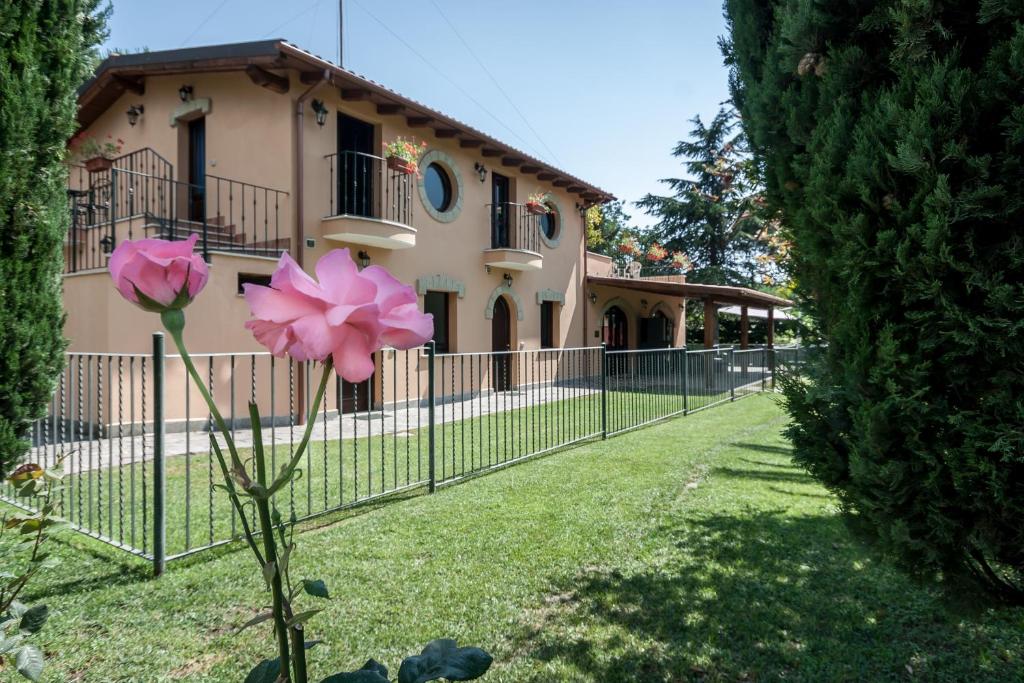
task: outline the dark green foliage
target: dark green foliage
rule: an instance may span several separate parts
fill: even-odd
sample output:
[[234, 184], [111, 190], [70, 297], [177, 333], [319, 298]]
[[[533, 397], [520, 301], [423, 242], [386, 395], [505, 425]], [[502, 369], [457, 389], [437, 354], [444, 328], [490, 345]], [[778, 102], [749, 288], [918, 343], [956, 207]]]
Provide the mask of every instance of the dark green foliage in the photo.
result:
[[917, 577], [945, 582], [950, 588], [979, 587], [1009, 603], [1024, 601], [1024, 277], [1024, 5], [996, 0], [818, 2], [814, 0], [726, 0], [732, 35], [724, 50], [733, 71], [734, 98], [766, 180], [769, 205], [781, 210], [793, 245], [791, 256], [797, 291], [827, 347], [811, 364], [811, 382], [789, 382], [786, 389], [797, 459], [839, 496], [850, 520]]
[[25, 433], [32, 419], [41, 415], [63, 361], [61, 290], [62, 244], [67, 227], [66, 172], [62, 162], [66, 142], [75, 129], [76, 89], [87, 75], [103, 33], [109, 9], [98, 9], [100, 0], [28, 0], [0, 4], [0, 475], [4, 474], [25, 450]]
[[681, 251], [689, 257], [694, 267], [687, 278], [694, 282], [751, 286], [762, 284], [769, 262], [757, 258], [773, 253], [769, 232], [773, 224], [766, 220], [759, 209], [760, 181], [756, 174], [757, 168], [745, 153], [745, 142], [734, 113], [723, 108], [708, 125], [695, 116], [689, 140], [679, 141], [672, 154], [681, 159], [688, 177], [662, 180], [673, 191], [670, 196], [647, 195], [636, 204], [659, 220], [653, 235], [670, 251]]

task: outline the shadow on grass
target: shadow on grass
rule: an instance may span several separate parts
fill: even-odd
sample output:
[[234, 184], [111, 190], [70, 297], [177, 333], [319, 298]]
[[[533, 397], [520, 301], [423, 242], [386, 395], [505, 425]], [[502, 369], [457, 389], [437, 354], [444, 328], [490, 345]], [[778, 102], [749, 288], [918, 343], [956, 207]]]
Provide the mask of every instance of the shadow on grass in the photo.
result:
[[771, 482], [785, 482], [797, 484], [813, 484], [814, 480], [809, 475], [794, 468], [790, 468], [786, 471], [766, 471], [754, 469], [742, 469], [723, 467], [712, 468], [711, 475], [735, 478], [743, 478]]
[[[758, 680], [847, 681], [908, 680], [908, 667], [926, 680], [1024, 680], [1019, 653], [1008, 660], [992, 656], [993, 648], [1013, 652], [1014, 642], [998, 641], [1014, 631], [1003, 624], [1001, 636], [948, 615], [934, 596], [913, 586], [886, 566], [875, 566], [862, 547], [850, 542], [838, 517], [786, 516], [780, 511], [734, 516], [709, 516], [659, 529], [657, 559], [624, 570], [593, 568], [558, 586], [539, 609], [530, 614], [516, 649], [541, 663], [533, 668], [561, 671], [560, 680], [611, 681], [749, 681]], [[549, 673], [529, 680], [552, 680]]]
[[[791, 456], [793, 448], [753, 443], [745, 443], [735, 442], [728, 445], [750, 451]], [[762, 463], [765, 464], [770, 464], [774, 466], [784, 466], [777, 463]]]

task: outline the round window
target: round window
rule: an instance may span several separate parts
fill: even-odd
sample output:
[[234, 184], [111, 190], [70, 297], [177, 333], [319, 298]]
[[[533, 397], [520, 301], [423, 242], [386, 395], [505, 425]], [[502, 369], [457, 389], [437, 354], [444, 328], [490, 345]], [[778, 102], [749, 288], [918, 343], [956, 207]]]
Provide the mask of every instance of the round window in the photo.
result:
[[556, 237], [558, 229], [557, 222], [557, 215], [549, 208], [549, 212], [540, 216], [540, 227], [543, 235], [550, 240], [552, 240]]
[[426, 197], [433, 208], [440, 213], [449, 210], [452, 200], [452, 185], [450, 177], [444, 168], [438, 162], [432, 162], [425, 168], [423, 181]]

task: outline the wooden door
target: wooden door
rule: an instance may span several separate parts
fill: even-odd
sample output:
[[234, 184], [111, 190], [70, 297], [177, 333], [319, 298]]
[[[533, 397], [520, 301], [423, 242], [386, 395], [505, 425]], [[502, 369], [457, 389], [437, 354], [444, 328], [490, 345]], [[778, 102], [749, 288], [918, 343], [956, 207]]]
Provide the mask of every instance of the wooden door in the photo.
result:
[[188, 180], [189, 186], [187, 206], [189, 220], [198, 222], [202, 222], [205, 218], [205, 117], [192, 120], [188, 124]]
[[337, 179], [338, 215], [352, 215], [366, 217], [374, 217], [374, 208], [375, 187], [380, 170], [380, 161], [375, 154], [374, 141], [374, 125], [340, 113], [338, 117], [337, 161]]
[[504, 297], [498, 297], [494, 305], [492, 321], [492, 349], [494, 353], [492, 367], [493, 379], [492, 383], [496, 391], [505, 391], [511, 388], [511, 319], [509, 306]]
[[510, 194], [510, 183], [509, 178], [497, 173], [492, 172], [491, 237], [491, 248], [510, 248], [510, 242], [509, 227], [511, 210], [509, 206]]

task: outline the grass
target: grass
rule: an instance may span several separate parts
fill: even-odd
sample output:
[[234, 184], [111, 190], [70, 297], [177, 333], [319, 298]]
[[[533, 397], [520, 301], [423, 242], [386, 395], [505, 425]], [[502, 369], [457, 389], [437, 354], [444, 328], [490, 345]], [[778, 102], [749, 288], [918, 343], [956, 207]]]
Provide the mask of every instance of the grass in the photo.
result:
[[[392, 666], [433, 637], [448, 636], [489, 649], [497, 660], [486, 682], [753, 680], [852, 681], [1016, 681], [1024, 679], [1024, 610], [951, 614], [931, 591], [914, 585], [849, 538], [828, 495], [790, 462], [780, 431], [785, 419], [771, 398], [761, 396], [543, 458], [456, 487], [320, 521], [300, 535], [296, 565], [306, 577], [325, 579], [334, 597], [309, 625], [311, 635], [326, 642], [312, 651], [311, 662], [321, 677], [374, 657]], [[147, 565], [77, 535], [53, 546], [65, 561], [34, 584], [29, 600], [47, 602], [54, 612], [42, 635], [51, 681], [240, 681], [246, 668], [272, 650], [263, 628], [232, 635], [266, 600], [256, 566], [243, 550], [221, 549], [176, 565], [160, 580], [149, 579]]]
[[[442, 482], [601, 433], [599, 394], [581, 391], [576, 396], [519, 409], [517, 396], [504, 393], [490, 399], [492, 409], [502, 411], [474, 417], [465, 406], [438, 405], [438, 415], [449, 421], [436, 427], [436, 476]], [[424, 485], [428, 479], [427, 428], [340, 440], [325, 439], [319, 421], [301, 465], [301, 475], [279, 501], [283, 513], [306, 517], [411, 486]], [[192, 438], [192, 457], [172, 456], [165, 460], [166, 546], [169, 556], [236, 537], [242, 532], [226, 496], [215, 494], [210, 484], [221, 483], [220, 468], [201, 435]], [[151, 463], [133, 463], [126, 457], [127, 464], [67, 477], [63, 510], [70, 519], [112, 540], [151, 553]], [[682, 410], [681, 396], [658, 392], [610, 391], [608, 395], [609, 431], [621, 429]], [[272, 473], [288, 459], [293, 445], [278, 440], [269, 459]], [[349, 434], [354, 427], [365, 434], [371, 419], [344, 417]], [[729, 397], [725, 394], [692, 397], [691, 406]], [[575, 395], [572, 388], [553, 389], [550, 399]], [[242, 447], [240, 456], [247, 460], [252, 452]]]

